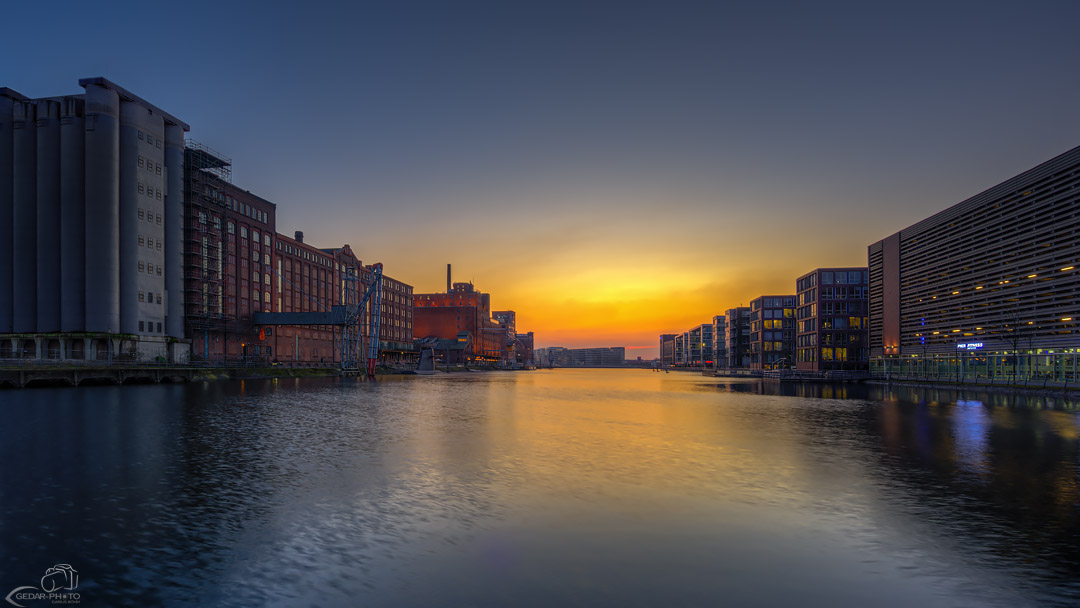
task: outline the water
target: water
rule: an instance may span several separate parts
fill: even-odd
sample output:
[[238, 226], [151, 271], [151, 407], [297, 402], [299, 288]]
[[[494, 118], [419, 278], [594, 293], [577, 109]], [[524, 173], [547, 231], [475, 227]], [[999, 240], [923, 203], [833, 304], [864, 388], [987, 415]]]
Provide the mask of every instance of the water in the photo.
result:
[[79, 572], [82, 605], [273, 606], [865, 606], [978, 606], [1073, 605], [1080, 601], [1080, 512], [1078, 414], [1070, 401], [973, 393], [849, 387], [781, 388], [752, 381], [633, 370], [558, 370], [382, 378], [376, 383], [322, 379], [197, 383], [189, 385], [0, 391], [5, 433], [0, 450], [0, 593], [37, 584], [47, 567], [66, 562]]

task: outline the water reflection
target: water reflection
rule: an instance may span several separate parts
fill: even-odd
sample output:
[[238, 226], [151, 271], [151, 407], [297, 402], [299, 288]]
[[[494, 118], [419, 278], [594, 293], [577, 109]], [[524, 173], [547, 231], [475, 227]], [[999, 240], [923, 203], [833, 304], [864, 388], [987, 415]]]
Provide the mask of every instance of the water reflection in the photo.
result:
[[560, 370], [384, 379], [376, 382], [298, 379], [108, 388], [6, 391], [0, 408], [11, 431], [0, 451], [0, 592], [34, 583], [53, 562], [73, 564], [87, 605], [503, 605], [603, 604], [910, 605], [981, 605], [1070, 604], [1080, 599], [1072, 574], [1080, 564], [1077, 477], [1077, 418], [1073, 404], [1057, 399], [934, 389], [778, 384], [637, 371]]

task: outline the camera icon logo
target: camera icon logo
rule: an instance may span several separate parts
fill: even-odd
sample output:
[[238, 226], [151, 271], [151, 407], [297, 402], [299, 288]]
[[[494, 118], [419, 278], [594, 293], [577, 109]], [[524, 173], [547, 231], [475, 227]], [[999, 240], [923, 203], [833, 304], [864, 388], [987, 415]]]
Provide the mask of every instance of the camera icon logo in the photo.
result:
[[68, 564], [57, 564], [52, 567], [48, 568], [41, 580], [41, 589], [47, 593], [52, 593], [61, 589], [74, 590], [78, 585], [78, 572]]

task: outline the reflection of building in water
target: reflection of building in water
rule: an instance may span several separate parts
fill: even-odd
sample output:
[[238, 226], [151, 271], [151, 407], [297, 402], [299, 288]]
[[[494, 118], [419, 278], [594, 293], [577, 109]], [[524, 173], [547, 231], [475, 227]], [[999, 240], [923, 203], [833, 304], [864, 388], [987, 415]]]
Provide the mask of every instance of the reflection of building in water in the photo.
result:
[[968, 376], [1039, 378], [1075, 382], [1080, 339], [1077, 332], [1080, 315], [1076, 295], [1080, 288], [1080, 188], [1080, 148], [1076, 148], [869, 246], [870, 300], [870, 349], [874, 369], [934, 375], [963, 373]]

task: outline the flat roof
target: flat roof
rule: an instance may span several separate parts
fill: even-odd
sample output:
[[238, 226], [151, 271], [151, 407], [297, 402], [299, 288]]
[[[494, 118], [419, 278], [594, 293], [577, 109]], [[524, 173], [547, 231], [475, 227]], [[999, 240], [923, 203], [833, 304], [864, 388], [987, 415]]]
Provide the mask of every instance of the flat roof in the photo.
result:
[[117, 93], [119, 97], [127, 101], [138, 103], [157, 112], [162, 115], [167, 122], [182, 127], [185, 132], [190, 131], [190, 126], [184, 122], [157, 106], [134, 94], [103, 77], [86, 78], [79, 79], [78, 84], [84, 88], [91, 85], [101, 86]]
[[4, 96], [12, 98], [21, 101], [27, 101], [29, 98], [14, 90], [7, 87], [0, 87], [0, 96]]

